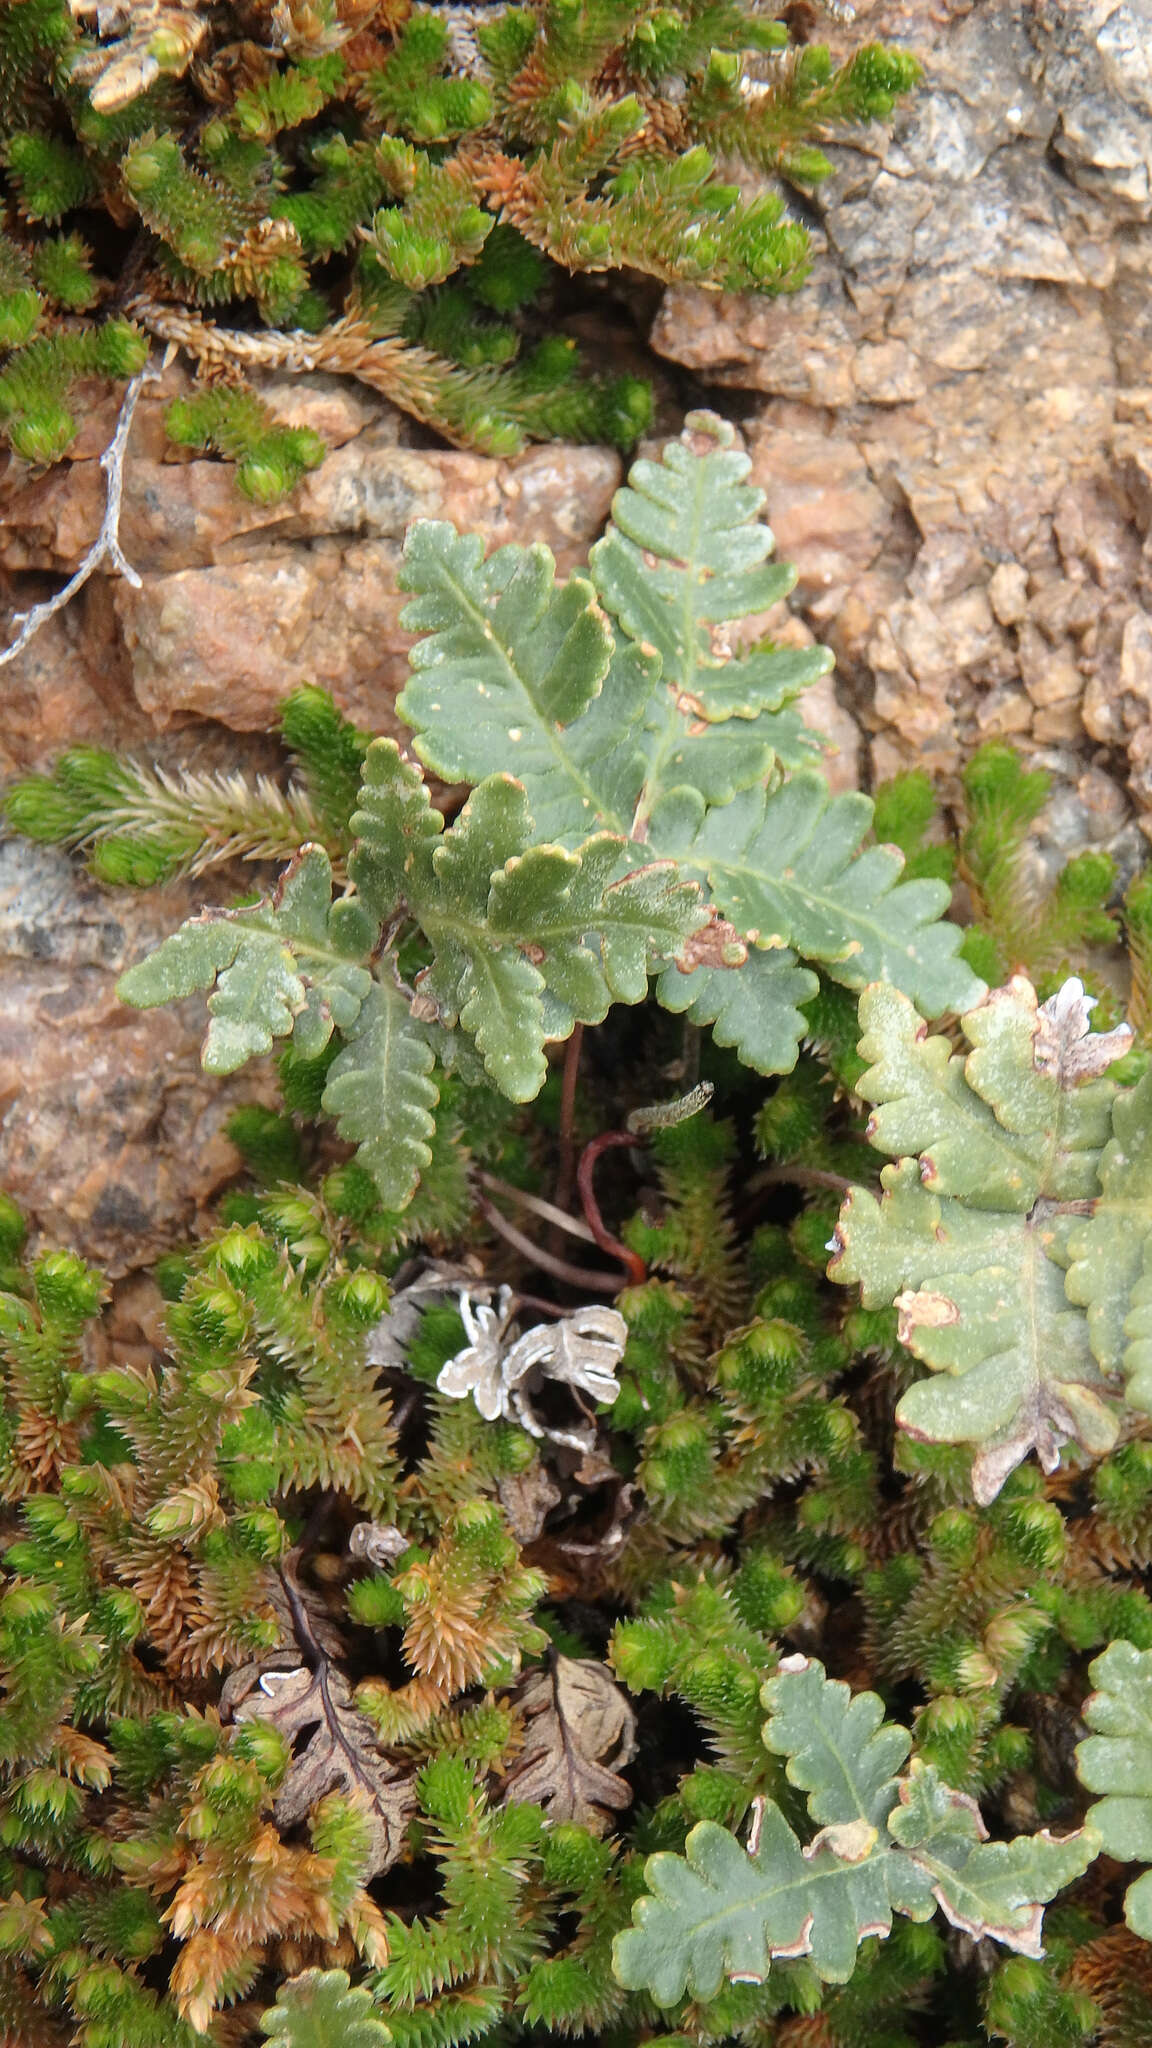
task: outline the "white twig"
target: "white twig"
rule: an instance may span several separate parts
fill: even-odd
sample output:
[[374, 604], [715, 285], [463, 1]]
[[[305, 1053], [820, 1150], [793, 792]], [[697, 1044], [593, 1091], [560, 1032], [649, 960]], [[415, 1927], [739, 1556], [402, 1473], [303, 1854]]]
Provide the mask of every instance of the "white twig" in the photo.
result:
[[158, 371], [148, 366], [129, 381], [124, 393], [114, 435], [99, 460], [106, 477], [106, 496], [104, 514], [98, 535], [71, 578], [54, 596], [25, 613], [16, 613], [11, 624], [20, 628], [15, 640], [0, 653], [0, 668], [14, 660], [26, 647], [36, 632], [53, 616], [64, 608], [104, 561], [135, 588], [141, 588], [141, 577], [124, 555], [119, 542], [119, 525], [123, 488], [123, 464], [136, 406], [143, 384], [156, 379]]

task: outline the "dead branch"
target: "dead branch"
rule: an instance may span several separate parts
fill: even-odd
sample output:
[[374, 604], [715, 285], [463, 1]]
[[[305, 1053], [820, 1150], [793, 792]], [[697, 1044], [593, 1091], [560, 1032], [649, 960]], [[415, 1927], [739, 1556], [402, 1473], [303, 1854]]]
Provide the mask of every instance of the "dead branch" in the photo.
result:
[[141, 588], [141, 577], [124, 556], [119, 540], [119, 524], [122, 500], [124, 458], [138, 398], [144, 384], [158, 377], [158, 371], [149, 365], [129, 381], [124, 393], [113, 438], [99, 459], [106, 478], [106, 495], [103, 519], [97, 537], [68, 582], [50, 598], [25, 613], [15, 613], [12, 624], [19, 628], [16, 639], [0, 653], [0, 667], [13, 661], [48, 620], [63, 609], [104, 562], [135, 588]]
[[434, 429], [453, 445], [468, 449], [475, 447], [475, 437], [451, 419], [445, 408], [445, 397], [455, 394], [477, 398], [497, 388], [498, 376], [494, 369], [482, 367], [465, 372], [429, 350], [394, 336], [378, 338], [366, 320], [350, 314], [334, 321], [321, 334], [267, 330], [260, 333], [222, 328], [179, 306], [171, 305], [142, 294], [130, 301], [124, 311], [155, 338], [177, 346], [209, 374], [228, 370], [288, 370], [302, 375], [321, 371], [355, 378]]

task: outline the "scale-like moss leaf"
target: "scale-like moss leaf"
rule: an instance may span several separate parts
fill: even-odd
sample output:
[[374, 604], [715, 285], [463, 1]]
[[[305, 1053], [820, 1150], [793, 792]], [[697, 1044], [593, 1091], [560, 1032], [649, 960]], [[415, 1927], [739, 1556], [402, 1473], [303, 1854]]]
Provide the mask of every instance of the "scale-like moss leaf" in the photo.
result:
[[152, 954], [122, 975], [117, 988], [122, 1001], [143, 1008], [164, 1004], [199, 989], [213, 989], [208, 1006], [212, 1017], [202, 1054], [205, 1070], [225, 1075], [271, 1050], [274, 1039], [292, 1034], [302, 1058], [317, 1058], [335, 1029], [350, 1030], [371, 984], [371, 975], [360, 962], [371, 940], [372, 926], [352, 904], [332, 904], [332, 873], [326, 852], [309, 844], [289, 864], [273, 897], [245, 910], [208, 912], [188, 921]]
[[[1089, 1809], [1088, 1821], [1100, 1837], [1105, 1852], [1119, 1860], [1152, 1863], [1152, 1650], [1141, 1651], [1127, 1641], [1112, 1642], [1091, 1666], [1089, 1675], [1095, 1689], [1082, 1708], [1083, 1719], [1093, 1732], [1076, 1749], [1079, 1778], [1088, 1790], [1106, 1795]], [[1152, 1942], [1152, 1870], [1148, 1870], [1128, 1888], [1125, 1903], [1126, 1920], [1134, 1931]]]
[[438, 1091], [431, 1078], [434, 1056], [399, 988], [377, 981], [363, 1005], [348, 1042], [329, 1070], [322, 1105], [335, 1118], [340, 1135], [359, 1144], [359, 1162], [373, 1175], [386, 1209], [400, 1210], [409, 1202], [423, 1169], [430, 1163]]
[[902, 1340], [934, 1373], [906, 1391], [896, 1411], [899, 1424], [917, 1437], [974, 1445], [973, 1485], [979, 1501], [994, 1499], [1008, 1472], [1034, 1448], [1047, 1470], [1055, 1469], [1061, 1443], [1073, 1439], [1098, 1456], [1115, 1442], [1118, 1420], [1106, 1380], [1091, 1347], [1088, 1321], [1064, 1289], [1069, 1239], [1092, 1195], [1116, 1089], [1103, 1070], [1128, 1044], [1124, 1033], [1089, 1036], [1087, 1004], [1077, 982], [1041, 1007], [1030, 985], [1019, 977], [963, 1018], [972, 1052], [954, 1056], [947, 1040], [930, 1037], [907, 999], [889, 987], [870, 988], [861, 999], [862, 1053], [871, 1063], [857, 1087], [876, 1108], [868, 1130], [873, 1144], [899, 1156], [882, 1174], [883, 1199], [853, 1188], [840, 1214], [831, 1277], [860, 1283], [867, 1307], [897, 1304]]

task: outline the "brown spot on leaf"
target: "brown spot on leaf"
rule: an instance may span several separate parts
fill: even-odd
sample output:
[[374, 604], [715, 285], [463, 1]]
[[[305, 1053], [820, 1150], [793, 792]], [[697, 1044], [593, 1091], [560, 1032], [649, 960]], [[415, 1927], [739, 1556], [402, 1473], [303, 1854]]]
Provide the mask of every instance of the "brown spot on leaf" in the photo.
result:
[[914, 1332], [919, 1328], [939, 1328], [957, 1323], [960, 1319], [960, 1313], [955, 1303], [944, 1295], [927, 1290], [906, 1290], [894, 1298], [899, 1317], [898, 1332], [901, 1344], [910, 1345]]
[[747, 947], [734, 925], [713, 913], [710, 920], [687, 939], [675, 963], [681, 972], [688, 973], [700, 966], [734, 968], [744, 964], [747, 958]]

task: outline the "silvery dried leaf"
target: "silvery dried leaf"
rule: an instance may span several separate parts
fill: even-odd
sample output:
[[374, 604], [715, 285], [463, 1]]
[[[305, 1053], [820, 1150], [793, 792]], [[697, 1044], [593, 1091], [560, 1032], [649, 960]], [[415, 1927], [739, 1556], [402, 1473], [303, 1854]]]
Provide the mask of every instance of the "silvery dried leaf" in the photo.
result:
[[394, 1293], [387, 1312], [369, 1333], [366, 1348], [366, 1361], [380, 1369], [404, 1370], [407, 1363], [407, 1347], [418, 1330], [423, 1310], [435, 1301], [457, 1298], [462, 1288], [479, 1292], [476, 1275], [468, 1272], [464, 1266], [441, 1261], [432, 1261]]
[[437, 1390], [456, 1400], [471, 1394], [478, 1411], [485, 1420], [494, 1421], [509, 1412], [509, 1390], [505, 1367], [504, 1336], [508, 1325], [504, 1305], [473, 1304], [465, 1291], [460, 1296], [461, 1313], [470, 1342], [442, 1367], [437, 1379]]
[[105, 48], [80, 51], [72, 64], [72, 77], [91, 84], [89, 97], [95, 111], [114, 113], [144, 93], [160, 75], [179, 76], [184, 72], [208, 30], [207, 17], [190, 5], [159, 4], [159, 0], [148, 0], [136, 7], [72, 8], [75, 13], [96, 13], [98, 32], [103, 36], [123, 31], [118, 40]]
[[517, 1340], [505, 1357], [503, 1371], [506, 1386], [518, 1386], [534, 1373], [583, 1390], [598, 1402], [613, 1403], [620, 1391], [614, 1375], [627, 1341], [627, 1325], [617, 1310], [595, 1304], [573, 1312], [550, 1325], [540, 1325]]
[[1038, 1009], [1034, 1040], [1034, 1063], [1037, 1071], [1057, 1078], [1063, 1088], [1100, 1076], [1108, 1067], [1130, 1050], [1134, 1033], [1126, 1022], [1109, 1032], [1092, 1034], [1089, 1028], [1090, 1013], [1098, 999], [1086, 994], [1081, 980], [1072, 976]]
[[441, 1368], [437, 1389], [455, 1400], [471, 1395], [480, 1414], [490, 1422], [503, 1417], [515, 1420], [531, 1434], [582, 1451], [590, 1445], [594, 1434], [585, 1421], [576, 1431], [545, 1422], [531, 1406], [531, 1392], [549, 1380], [604, 1403], [613, 1403], [619, 1390], [615, 1374], [627, 1337], [626, 1323], [616, 1310], [593, 1304], [515, 1337], [510, 1324], [508, 1290], [502, 1290], [495, 1309], [485, 1304], [474, 1305], [464, 1289], [460, 1295], [461, 1313], [470, 1342]]
[[395, 1525], [364, 1521], [355, 1525], [349, 1535], [348, 1544], [349, 1555], [358, 1561], [365, 1561], [382, 1568], [397, 1561], [410, 1546], [410, 1540]]

